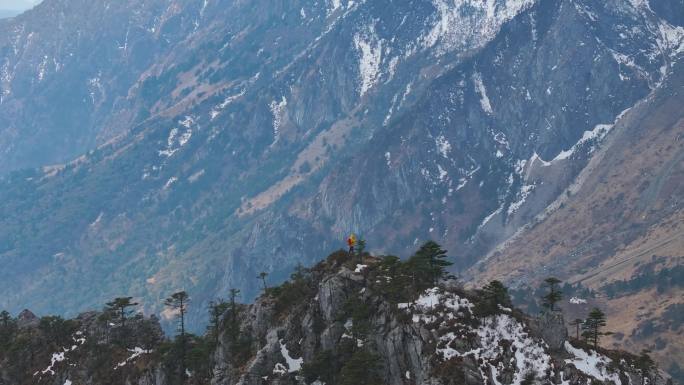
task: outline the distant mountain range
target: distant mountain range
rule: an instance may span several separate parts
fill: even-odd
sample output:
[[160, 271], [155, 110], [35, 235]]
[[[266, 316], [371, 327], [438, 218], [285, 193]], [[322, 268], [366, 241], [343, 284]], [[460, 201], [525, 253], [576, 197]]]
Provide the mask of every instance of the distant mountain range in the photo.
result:
[[[595, 289], [600, 299], [605, 285], [675, 268], [683, 253], [677, 242], [667, 251], [647, 252], [678, 232], [682, 209], [680, 109], [671, 106], [679, 100], [684, 37], [684, 5], [680, 0], [644, 1], [545, 0], [311, 1], [152, 0], [148, 1], [48, 0], [27, 13], [0, 22], [0, 269], [1, 308], [72, 315], [121, 295], [136, 296], [149, 314], [161, 312], [159, 299], [180, 288], [188, 289], [198, 304], [189, 317], [196, 329], [205, 321], [204, 304], [235, 286], [249, 299], [258, 293], [257, 274], [265, 270], [274, 282], [286, 278], [299, 263], [308, 265], [327, 250], [342, 247], [344, 237], [354, 230], [374, 252], [409, 256], [420, 242], [431, 237], [446, 247], [468, 281], [502, 276], [522, 290], [551, 273]], [[677, 333], [683, 326], [675, 320], [671, 325], [652, 324], [652, 334], [633, 350], [649, 345], [670, 366], [684, 349], [680, 341], [656, 342], [658, 333]], [[652, 283], [629, 293], [615, 291], [618, 300], [655, 292], [663, 301], [649, 301], [660, 315], [682, 302], [681, 287], [669, 286], [659, 293]], [[641, 333], [640, 322], [653, 321], [646, 308], [622, 315], [621, 333]], [[640, 253], [659, 262], [645, 270], [605, 268]]]

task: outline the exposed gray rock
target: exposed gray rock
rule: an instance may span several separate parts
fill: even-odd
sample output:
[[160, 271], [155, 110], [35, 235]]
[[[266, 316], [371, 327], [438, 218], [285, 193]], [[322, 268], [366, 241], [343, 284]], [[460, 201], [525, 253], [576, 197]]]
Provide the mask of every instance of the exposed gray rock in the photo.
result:
[[549, 311], [541, 314], [533, 319], [531, 326], [536, 333], [546, 342], [550, 349], [555, 351], [559, 351], [563, 349], [565, 341], [568, 339], [568, 333], [564, 318], [563, 313], [559, 311]]

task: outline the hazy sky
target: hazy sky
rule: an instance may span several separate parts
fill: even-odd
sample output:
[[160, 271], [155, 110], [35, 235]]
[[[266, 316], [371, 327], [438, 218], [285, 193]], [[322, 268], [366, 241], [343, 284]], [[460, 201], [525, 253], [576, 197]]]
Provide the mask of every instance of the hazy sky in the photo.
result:
[[0, 9], [7, 10], [25, 10], [31, 8], [42, 0], [0, 0]]

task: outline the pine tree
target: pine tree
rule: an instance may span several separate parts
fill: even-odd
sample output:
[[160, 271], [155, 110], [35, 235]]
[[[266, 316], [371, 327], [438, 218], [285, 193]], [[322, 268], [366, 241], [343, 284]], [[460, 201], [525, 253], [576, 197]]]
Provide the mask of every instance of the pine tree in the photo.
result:
[[511, 307], [511, 299], [507, 289], [505, 285], [501, 282], [497, 280], [493, 280], [483, 288], [484, 296], [496, 305], [499, 305], [507, 307]]
[[353, 353], [350, 359], [345, 363], [340, 372], [340, 385], [377, 385], [383, 382], [379, 374], [380, 364], [380, 360], [378, 356], [364, 348]]
[[0, 314], [0, 346], [6, 346], [10, 341], [14, 332], [15, 326], [15, 320], [11, 317], [10, 313], [6, 311], [2, 311]]
[[562, 293], [559, 288], [560, 280], [554, 277], [549, 277], [544, 280], [544, 284], [549, 290], [547, 294], [542, 297], [543, 301], [543, 306], [547, 308], [551, 311], [555, 311], [555, 304], [559, 302], [562, 298]]
[[358, 258], [358, 263], [361, 264], [363, 263], [363, 254], [365, 251], [366, 245], [366, 241], [363, 239], [359, 239], [357, 245], [357, 249], [356, 247]]
[[303, 282], [306, 278], [308, 271], [301, 263], [298, 263], [295, 267], [295, 271], [290, 275], [290, 279], [295, 283]]
[[414, 285], [417, 290], [422, 290], [431, 286], [437, 285], [440, 279], [444, 279], [448, 276], [447, 267], [454, 265], [447, 260], [447, 251], [442, 249], [440, 245], [433, 241], [427, 241], [409, 260], [409, 264], [413, 270], [414, 278]]
[[384, 276], [379, 277], [381, 291], [391, 303], [401, 302], [407, 285], [409, 284], [405, 271], [404, 265], [398, 257], [392, 255], [383, 257], [380, 263], [380, 270]]
[[180, 377], [184, 379], [186, 375], [185, 359], [186, 357], [186, 344], [185, 321], [185, 317], [189, 300], [189, 295], [184, 291], [173, 293], [170, 297], [166, 299], [164, 303], [166, 307], [176, 312], [178, 317], [179, 325], [178, 329], [180, 333], [179, 339], [180, 345]]
[[56, 346], [60, 346], [64, 345], [70, 341], [71, 336], [75, 329], [75, 322], [70, 320], [66, 320], [59, 316], [45, 316], [40, 319], [38, 327], [41, 332], [46, 336], [49, 342]]
[[582, 319], [577, 318], [570, 323], [571, 326], [575, 326], [576, 328], [576, 339], [578, 339], [579, 341], [580, 335], [580, 328], [582, 327], [583, 321]]
[[12, 319], [10, 313], [4, 310], [1, 312], [0, 313], [0, 326], [2, 326], [4, 328], [8, 328]]
[[257, 277], [257, 278], [261, 280], [263, 285], [264, 292], [268, 291], [268, 287], [266, 282], [266, 278], [268, 275], [268, 273], [263, 271], [262, 272], [261, 271]]
[[236, 299], [240, 296], [240, 289], [231, 288], [229, 292], [230, 293], [229, 302], [230, 318], [230, 322], [228, 326], [228, 335], [232, 344], [236, 342], [239, 336], [239, 325], [237, 317], [238, 315], [237, 303]]
[[138, 303], [132, 301], [132, 297], [117, 297], [113, 301], [106, 303], [105, 311], [110, 312], [117, 317], [122, 329], [125, 328], [126, 320], [132, 313], [132, 310], [128, 308], [130, 308], [138, 305]]
[[583, 331], [582, 335], [584, 336], [586, 340], [593, 343], [594, 348], [597, 348], [601, 336], [611, 334], [607, 332], [602, 332], [601, 329], [606, 326], [606, 318], [604, 313], [598, 308], [593, 308], [590, 312], [587, 318], [584, 322], [582, 327]]
[[510, 296], [507, 289], [503, 283], [497, 280], [495, 280], [483, 287], [480, 298], [475, 303], [474, 313], [479, 317], [487, 317], [497, 313], [499, 309], [499, 306], [508, 307], [512, 306]]
[[651, 373], [656, 370], [656, 365], [652, 358], [649, 356], [650, 350], [642, 350], [639, 356], [636, 361], [636, 367], [640, 370], [641, 374], [641, 385], [644, 385], [646, 382], [651, 383]]
[[214, 339], [215, 346], [217, 346], [219, 341], [220, 329], [220, 323], [221, 317], [225, 312], [228, 308], [228, 303], [223, 300], [219, 298], [215, 301], [211, 301], [209, 305], [210, 324], [209, 324], [208, 328]]

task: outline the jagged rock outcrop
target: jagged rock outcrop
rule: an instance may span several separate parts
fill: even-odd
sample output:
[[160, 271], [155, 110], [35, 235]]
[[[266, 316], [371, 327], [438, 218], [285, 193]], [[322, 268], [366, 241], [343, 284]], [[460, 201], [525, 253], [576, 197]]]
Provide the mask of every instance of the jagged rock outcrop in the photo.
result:
[[578, 341], [568, 341], [562, 314], [555, 312], [533, 319], [517, 310], [498, 305], [488, 313], [477, 310], [484, 298], [479, 291], [466, 291], [451, 282], [424, 290], [397, 285], [392, 281], [400, 279], [383, 260], [365, 254], [362, 265], [345, 252], [338, 252], [312, 268], [298, 271], [283, 285], [269, 289], [251, 305], [230, 305], [220, 318], [219, 326], [204, 337], [187, 336], [184, 344], [163, 340], [158, 319], [138, 316], [128, 320], [124, 329], [101, 312], [87, 312], [72, 320], [49, 317], [23, 329], [2, 329], [4, 351], [0, 350], [0, 385], [47, 384], [99, 385], [110, 384], [165, 385], [187, 384], [238, 385], [325, 385], [346, 384], [427, 385], [532, 384], [585, 385], [597, 383], [619, 385], [637, 383], [648, 376], [648, 384], [664, 384], [665, 380], [655, 370], [642, 371], [636, 358], [627, 353], [592, 349]]
[[[473, 308], [478, 296], [458, 289], [441, 287], [429, 289], [410, 302], [391, 303], [378, 288], [386, 278], [376, 259], [366, 259], [367, 266], [336, 262], [332, 258], [311, 270], [309, 291], [300, 293], [299, 299], [284, 310], [279, 308], [279, 299], [265, 294], [243, 311], [240, 323], [242, 331], [250, 331], [258, 347], [253, 359], [240, 370], [230, 363], [231, 349], [225, 333], [215, 354], [222, 376], [211, 380], [214, 385], [302, 384], [325, 383], [335, 376], [334, 362], [348, 354], [345, 346], [372, 352], [381, 362], [379, 373], [383, 384], [541, 384], [587, 384], [597, 381], [608, 384], [626, 384], [640, 376], [627, 355], [621, 352], [619, 360], [613, 352], [586, 351], [580, 342], [568, 342], [566, 326], [561, 313], [553, 312], [532, 319], [515, 310], [502, 308], [499, 313], [480, 319], [474, 317]], [[326, 364], [323, 370], [314, 364], [322, 359]]]
[[568, 332], [563, 313], [559, 311], [553, 311], [549, 312], [546, 312], [532, 320], [530, 325], [541, 337], [547, 344], [550, 349], [558, 351], [563, 349], [564, 345], [568, 338]]
[[17, 320], [17, 326], [20, 328], [33, 327], [38, 325], [39, 320], [34, 313], [27, 309], [25, 309], [18, 315]]

